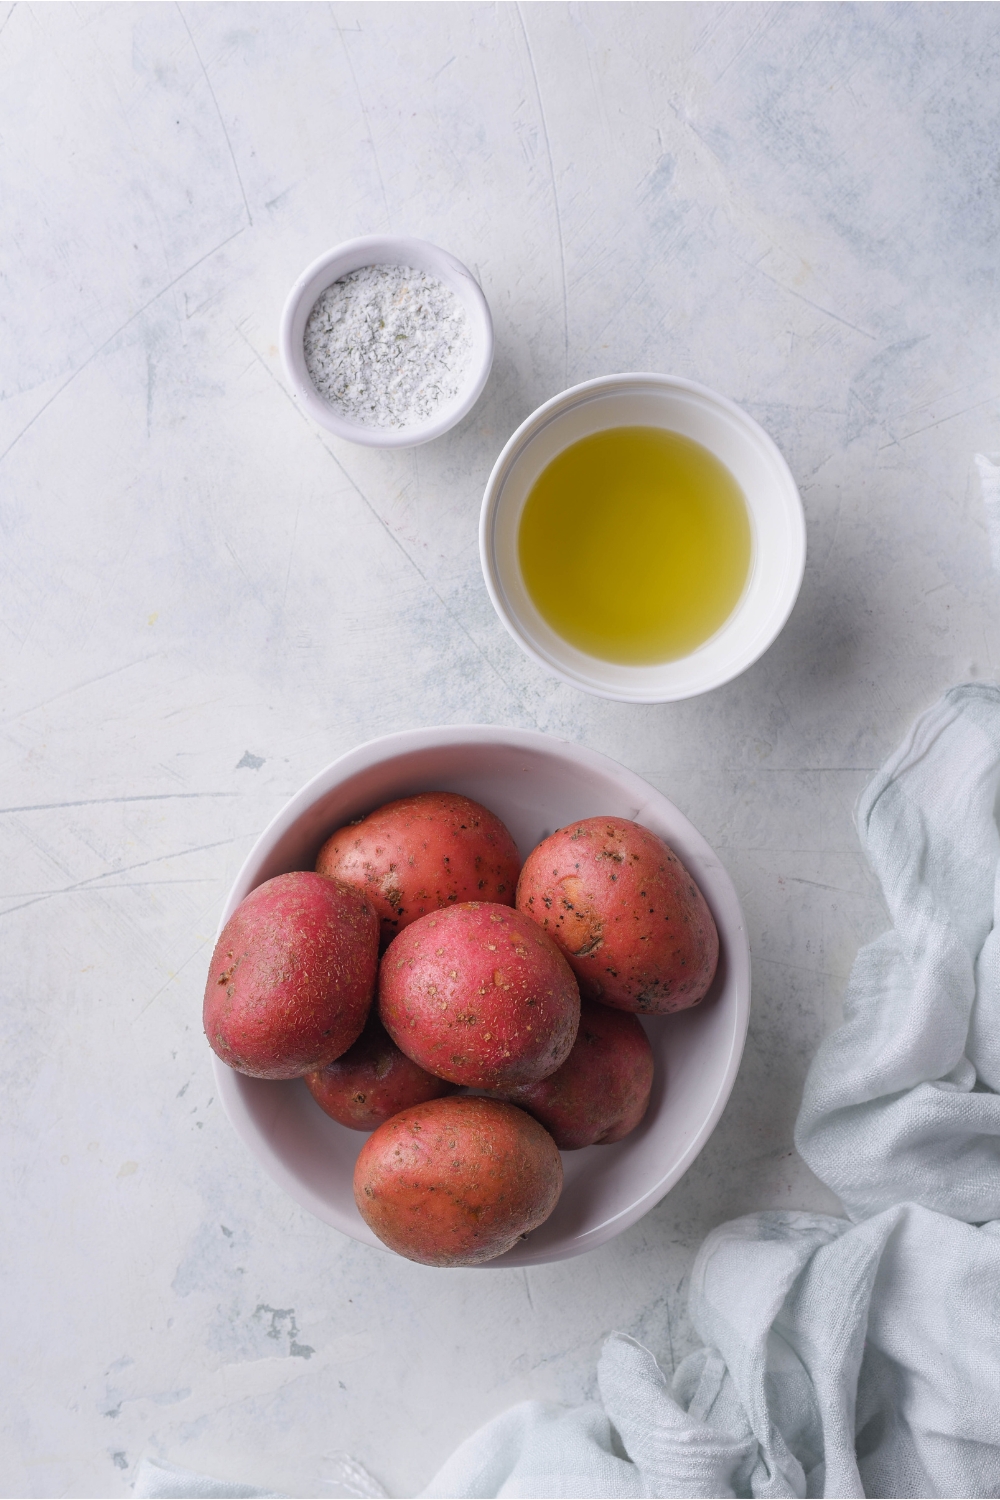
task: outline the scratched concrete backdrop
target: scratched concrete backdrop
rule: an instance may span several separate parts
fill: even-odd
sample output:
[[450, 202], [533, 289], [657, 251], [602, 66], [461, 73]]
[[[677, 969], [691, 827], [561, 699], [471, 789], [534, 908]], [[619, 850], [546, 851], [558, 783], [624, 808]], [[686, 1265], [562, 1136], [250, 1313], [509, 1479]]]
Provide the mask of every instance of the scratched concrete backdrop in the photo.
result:
[[[593, 1393], [595, 1357], [609, 1328], [637, 1333], [668, 1366], [689, 1346], [684, 1277], [708, 1228], [754, 1207], [832, 1205], [792, 1152], [791, 1131], [807, 1059], [832, 1024], [853, 952], [884, 920], [851, 826], [854, 797], [917, 712], [958, 679], [997, 676], [997, 590], [970, 468], [974, 451], [1000, 451], [997, 276], [1000, 13], [995, 5], [0, 4], [0, 9], [0, 469], [2, 704], [3, 1163], [0, 1477], [5, 1495], [124, 1495], [142, 1452], [301, 1495], [324, 1494], [328, 1454], [347, 1449], [397, 1494], [411, 1494], [476, 1424], [526, 1396], [576, 1402]], [[686, 1178], [647, 1219], [590, 1257], [524, 1273], [433, 1272], [352, 1243], [305, 1215], [263, 1175], [220, 1115], [198, 1017], [204, 972], [223, 896], [257, 831], [310, 775], [358, 741], [404, 726], [468, 721], [536, 726], [609, 752], [675, 799], [726, 860], [746, 907], [755, 957], [754, 1012], [742, 1073], [718, 1132]], [[583, 377], [636, 367], [691, 375], [741, 401], [776, 437], [802, 486], [811, 538], [799, 605], [776, 647], [737, 683], [686, 705], [625, 708], [562, 687], [521, 656], [495, 619], [480, 580], [475, 533], [484, 478], [508, 433], [540, 401]], [[488, 391], [462, 427], [427, 448], [388, 456], [323, 439], [289, 402], [275, 344], [282, 298], [302, 266], [338, 239], [385, 228], [433, 238], [475, 268], [495, 314], [498, 356]]]

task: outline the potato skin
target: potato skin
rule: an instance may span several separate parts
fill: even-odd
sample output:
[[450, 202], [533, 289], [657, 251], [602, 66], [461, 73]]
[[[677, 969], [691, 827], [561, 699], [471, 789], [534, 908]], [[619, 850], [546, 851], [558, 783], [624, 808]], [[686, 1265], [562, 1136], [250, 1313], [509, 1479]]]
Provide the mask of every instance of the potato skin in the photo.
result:
[[682, 862], [663, 840], [629, 819], [596, 816], [568, 825], [540, 843], [527, 858], [518, 885], [517, 908], [530, 916], [557, 942], [569, 961], [586, 997], [625, 1011], [654, 1014], [675, 1012], [696, 1005], [706, 994], [716, 971], [719, 947], [717, 928], [703, 896]]
[[544, 1128], [522, 1110], [497, 1100], [463, 1096], [435, 1100], [400, 1112], [379, 1127], [361, 1149], [354, 1175], [355, 1201], [364, 1220], [384, 1244], [402, 1256], [426, 1265], [443, 1267], [479, 1265], [504, 1253], [549, 1216], [558, 1201], [563, 1181], [562, 1165], [556, 1145]]
[[370, 1131], [401, 1110], [454, 1092], [456, 1086], [425, 1071], [405, 1056], [390, 1038], [373, 1009], [359, 1039], [341, 1056], [325, 1067], [307, 1073], [303, 1079], [320, 1108], [339, 1123], [352, 1129]]
[[581, 1019], [576, 1041], [565, 1063], [545, 1080], [504, 1096], [511, 1102], [526, 1110], [548, 1130], [560, 1150], [578, 1149], [595, 1144], [609, 1144], [624, 1138], [643, 1120], [648, 1104], [654, 1069], [653, 1051], [637, 1017], [585, 1000], [581, 1004]]
[[504, 1089], [539, 1081], [565, 1062], [575, 1039], [580, 1014], [579, 989], [570, 967], [555, 945], [529, 917], [498, 904], [465, 903], [419, 918], [393, 941], [382, 960], [379, 975], [379, 1014], [392, 1039], [417, 1065], [456, 1084], [485, 1089]]
[[353, 887], [310, 872], [292, 872], [266, 881], [247, 896], [223, 929], [210, 962], [204, 1002], [204, 1028], [213, 1051], [232, 1068], [255, 1077], [271, 1079], [295, 1078], [338, 1057], [350, 1047], [362, 1030], [371, 1005], [377, 975], [379, 922], [364, 896]]
[[477, 900], [512, 906], [521, 861], [512, 837], [500, 819], [483, 806], [457, 793], [429, 792], [387, 803], [357, 822], [336, 831], [323, 845], [317, 860], [316, 871], [350, 882], [363, 890], [380, 918], [383, 948], [404, 928], [426, 913], [461, 902]]

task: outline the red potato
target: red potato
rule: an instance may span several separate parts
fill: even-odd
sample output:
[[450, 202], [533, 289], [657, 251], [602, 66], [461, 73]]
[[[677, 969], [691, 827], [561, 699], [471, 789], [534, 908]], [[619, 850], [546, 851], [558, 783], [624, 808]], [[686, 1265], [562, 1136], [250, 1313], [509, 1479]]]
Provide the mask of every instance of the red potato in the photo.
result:
[[578, 1149], [595, 1144], [612, 1144], [627, 1135], [641, 1122], [648, 1105], [654, 1066], [652, 1048], [636, 1016], [583, 1000], [578, 1036], [566, 1062], [545, 1080], [507, 1095], [507, 1100], [526, 1110], [548, 1130], [560, 1150]]
[[321, 1109], [341, 1124], [353, 1129], [370, 1131], [401, 1110], [454, 1092], [456, 1086], [425, 1071], [404, 1055], [387, 1034], [377, 1015], [373, 1010], [359, 1039], [341, 1056], [325, 1067], [306, 1074], [304, 1081]]
[[540, 1124], [518, 1108], [496, 1100], [465, 1096], [435, 1100], [398, 1113], [379, 1127], [363, 1146], [354, 1171], [354, 1197], [363, 1219], [383, 1243], [402, 1256], [426, 1265], [445, 1267], [479, 1265], [504, 1253], [549, 1216], [558, 1201], [564, 1177], [556, 1144]]
[[380, 917], [383, 947], [400, 931], [427, 912], [474, 899], [513, 906], [520, 861], [516, 845], [503, 823], [492, 812], [462, 795], [448, 792], [429, 792], [387, 803], [364, 818], [335, 832], [322, 847], [316, 863], [317, 872], [342, 879], [362, 889]]
[[575, 1040], [580, 1014], [579, 990], [571, 969], [555, 945], [529, 917], [497, 904], [466, 903], [420, 918], [396, 938], [382, 959], [379, 977], [379, 1014], [393, 1041], [419, 1066], [457, 1084], [484, 1089], [509, 1089], [541, 1080], [564, 1062]]
[[365, 897], [353, 887], [307, 871], [273, 877], [250, 893], [229, 920], [218, 941], [210, 964], [204, 1003], [204, 1027], [216, 1055], [234, 1069], [258, 1078], [289, 1079], [326, 1064], [344, 1053], [359, 1036], [371, 1007], [378, 964], [378, 920]]
[[715, 922], [692, 876], [669, 846], [650, 831], [627, 819], [596, 816], [570, 825], [543, 840], [529, 855], [519, 879], [517, 909], [531, 916], [558, 944], [576, 973], [583, 996], [622, 1010], [645, 1013], [671, 1013], [691, 1007], [704, 997], [716, 972], [719, 944]]

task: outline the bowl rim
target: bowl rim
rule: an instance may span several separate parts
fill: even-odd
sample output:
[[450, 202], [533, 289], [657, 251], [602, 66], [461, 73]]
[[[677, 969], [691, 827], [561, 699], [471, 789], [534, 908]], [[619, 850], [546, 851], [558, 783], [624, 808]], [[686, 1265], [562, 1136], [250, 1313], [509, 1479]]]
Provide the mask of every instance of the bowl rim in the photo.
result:
[[[660, 372], [631, 371], [595, 377], [559, 392], [530, 413], [512, 434], [498, 456], [486, 483], [480, 516], [479, 541], [481, 567], [487, 591], [502, 624], [523, 651], [550, 674], [580, 690], [615, 701], [651, 704], [685, 700], [710, 691], [740, 676], [769, 649], [783, 629], [799, 596], [806, 562], [806, 525], [799, 489], [786, 460], [769, 434], [736, 402], [697, 381]], [[645, 385], [694, 396], [720, 410], [749, 434], [773, 467], [790, 503], [786, 519], [790, 522], [790, 564], [786, 571], [780, 611], [773, 617], [768, 633], [751, 652], [738, 655], [733, 662], [705, 675], [705, 680], [695, 687], [644, 689], [638, 685], [632, 687], [604, 685], [560, 664], [536, 645], [509, 607], [496, 558], [495, 531], [502, 492], [518, 459], [538, 434], [553, 421], [596, 396], [626, 392], [630, 386]], [[728, 629], [728, 620], [716, 635]], [[595, 664], [610, 666], [593, 657]]]
[[[409, 235], [364, 235], [337, 244], [318, 256], [300, 273], [285, 299], [280, 322], [279, 341], [283, 362], [295, 398], [313, 420], [337, 436], [365, 447], [404, 448], [419, 446], [447, 432], [467, 415], [481, 395], [491, 371], [494, 351], [494, 333], [491, 313], [484, 292], [470, 270], [453, 254], [430, 241]], [[315, 389], [306, 367], [299, 320], [303, 327], [317, 298], [326, 287], [353, 270], [372, 264], [414, 265], [443, 281], [455, 292], [476, 324], [481, 351], [477, 361], [475, 343], [465, 383], [457, 396], [426, 421], [401, 428], [374, 428], [347, 420]]]
[[[578, 765], [614, 777], [636, 803], [635, 820], [652, 807], [664, 809], [685, 843], [685, 859], [695, 854], [699, 884], [710, 878], [713, 910], [725, 947], [727, 967], [732, 972], [734, 999], [733, 1026], [721, 1081], [704, 1119], [673, 1166], [623, 1210], [569, 1238], [564, 1244], [532, 1255], [530, 1248], [517, 1249], [478, 1268], [499, 1270], [566, 1259], [600, 1246], [630, 1227], [654, 1207], [688, 1171], [714, 1131], [732, 1093], [745, 1046], [751, 1006], [751, 958], [745, 918], [737, 891], [726, 869], [705, 838], [675, 805], [648, 782], [610, 757], [581, 744], [539, 731], [496, 726], [459, 724], [400, 731], [369, 740], [338, 757], [297, 791], [268, 823], [249, 851], [228, 893], [219, 922], [216, 940], [239, 903], [258, 884], [257, 873], [276, 844], [317, 800], [354, 775], [409, 752], [466, 745], [506, 746], [568, 757]], [[350, 1237], [385, 1250], [358, 1219], [358, 1234], [349, 1225], [321, 1212], [318, 1201], [292, 1172], [262, 1132], [244, 1100], [240, 1075], [211, 1053], [219, 1097], [230, 1124], [271, 1178], [304, 1208]]]

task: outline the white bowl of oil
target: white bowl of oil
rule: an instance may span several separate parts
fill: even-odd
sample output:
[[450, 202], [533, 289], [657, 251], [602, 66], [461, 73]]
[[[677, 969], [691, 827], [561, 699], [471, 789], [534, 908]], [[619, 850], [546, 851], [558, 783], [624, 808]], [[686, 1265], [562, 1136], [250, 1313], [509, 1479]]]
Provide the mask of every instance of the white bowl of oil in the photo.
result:
[[634, 702], [667, 702], [699, 695], [736, 677], [763, 654], [781, 631], [797, 598], [805, 562], [805, 521], [796, 483], [774, 442], [740, 407], [704, 386], [676, 377], [649, 373], [605, 376], [574, 387], [540, 406], [514, 433], [493, 467], [485, 492], [480, 529], [481, 560], [488, 592], [504, 625], [524, 651], [561, 679], [599, 696]]

